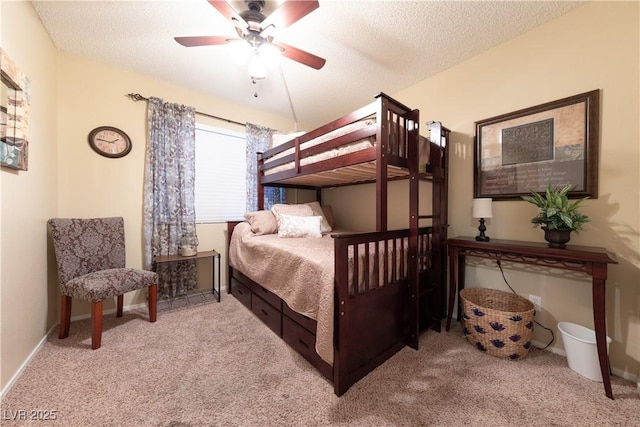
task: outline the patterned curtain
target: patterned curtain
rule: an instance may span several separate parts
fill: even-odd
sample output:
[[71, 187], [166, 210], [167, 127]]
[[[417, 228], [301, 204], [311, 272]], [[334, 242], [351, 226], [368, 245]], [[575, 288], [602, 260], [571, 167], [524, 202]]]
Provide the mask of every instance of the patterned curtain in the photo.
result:
[[[256, 211], [258, 206], [257, 193], [258, 178], [257, 171], [257, 153], [266, 151], [269, 147], [272, 135], [277, 131], [263, 126], [247, 123], [246, 126], [246, 155], [247, 177], [247, 189], [246, 208], [247, 212]], [[286, 203], [285, 188], [264, 187], [264, 206], [265, 210], [270, 209], [275, 203]]]
[[[194, 188], [195, 174], [195, 109], [181, 105], [165, 103], [161, 99], [152, 97], [148, 101], [147, 119], [148, 123], [148, 135], [146, 151], [143, 199], [144, 220], [143, 224], [144, 256], [144, 265], [147, 270], [151, 267], [154, 255], [179, 255], [180, 240], [185, 233], [195, 231], [195, 192]], [[159, 276], [158, 291], [159, 296], [165, 298], [183, 295], [188, 291], [196, 288], [196, 276], [195, 259], [185, 262], [160, 264], [157, 271]]]

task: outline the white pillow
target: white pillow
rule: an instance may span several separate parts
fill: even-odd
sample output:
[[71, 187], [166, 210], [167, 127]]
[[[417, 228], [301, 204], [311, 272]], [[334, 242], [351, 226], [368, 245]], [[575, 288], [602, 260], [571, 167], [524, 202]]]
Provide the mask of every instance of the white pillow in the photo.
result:
[[321, 228], [321, 223], [322, 217], [316, 216], [295, 216], [284, 214], [280, 214], [280, 224], [278, 230], [278, 236], [284, 238], [316, 237], [317, 238], [322, 237]]
[[281, 214], [285, 214], [293, 216], [313, 216], [313, 211], [310, 206], [302, 204], [276, 204], [272, 206], [271, 211], [275, 216], [279, 228], [280, 226], [280, 218]]
[[322, 216], [321, 227], [321, 233], [327, 233], [333, 230], [324, 214], [323, 210], [319, 202], [315, 201], [314, 202], [304, 203], [312, 209], [314, 216]]

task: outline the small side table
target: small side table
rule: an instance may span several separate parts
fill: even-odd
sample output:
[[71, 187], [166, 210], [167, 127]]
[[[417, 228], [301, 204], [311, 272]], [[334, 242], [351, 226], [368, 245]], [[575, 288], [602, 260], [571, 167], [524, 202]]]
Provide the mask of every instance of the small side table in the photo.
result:
[[[212, 294], [217, 297], [217, 301], [220, 302], [221, 298], [220, 285], [221, 281], [220, 276], [220, 255], [216, 250], [209, 251], [197, 252], [196, 255], [191, 256], [173, 255], [167, 255], [155, 256], [153, 260], [153, 269], [156, 270], [156, 264], [167, 263], [181, 262], [204, 258], [212, 258]], [[218, 265], [217, 272], [217, 290], [216, 287], [216, 281], [215, 279], [216, 273], [215, 259]]]

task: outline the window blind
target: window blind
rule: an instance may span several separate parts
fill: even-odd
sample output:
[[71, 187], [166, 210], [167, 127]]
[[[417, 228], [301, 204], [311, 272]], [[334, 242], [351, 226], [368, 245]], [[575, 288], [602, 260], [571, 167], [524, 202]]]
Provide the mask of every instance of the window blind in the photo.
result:
[[207, 223], [222, 222], [232, 220], [242, 220], [246, 209], [246, 135], [242, 133], [196, 124], [195, 174], [195, 207], [197, 223]]

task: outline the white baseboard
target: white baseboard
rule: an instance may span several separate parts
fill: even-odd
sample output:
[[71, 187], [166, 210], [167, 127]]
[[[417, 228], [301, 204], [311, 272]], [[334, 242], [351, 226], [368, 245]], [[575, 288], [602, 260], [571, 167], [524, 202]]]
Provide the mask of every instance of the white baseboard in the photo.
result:
[[40, 341], [8, 382], [2, 390], [0, 394], [0, 400], [4, 400], [5, 397], [12, 387], [22, 374], [24, 370], [47, 340], [50, 335], [51, 335], [58, 325], [58, 323], [55, 323]]
[[[57, 327], [59, 326], [59, 322], [56, 322], [39, 342], [36, 346], [2, 390], [0, 394], [0, 400], [3, 400], [12, 387], [22, 374], [24, 370]], [[129, 311], [133, 309], [144, 308], [148, 307], [146, 303], [131, 305], [123, 307], [123, 311]], [[89, 314], [84, 314], [71, 317], [71, 322], [87, 319], [91, 317], [90, 312]], [[105, 310], [102, 315], [116, 313], [117, 307], [109, 310]]]

